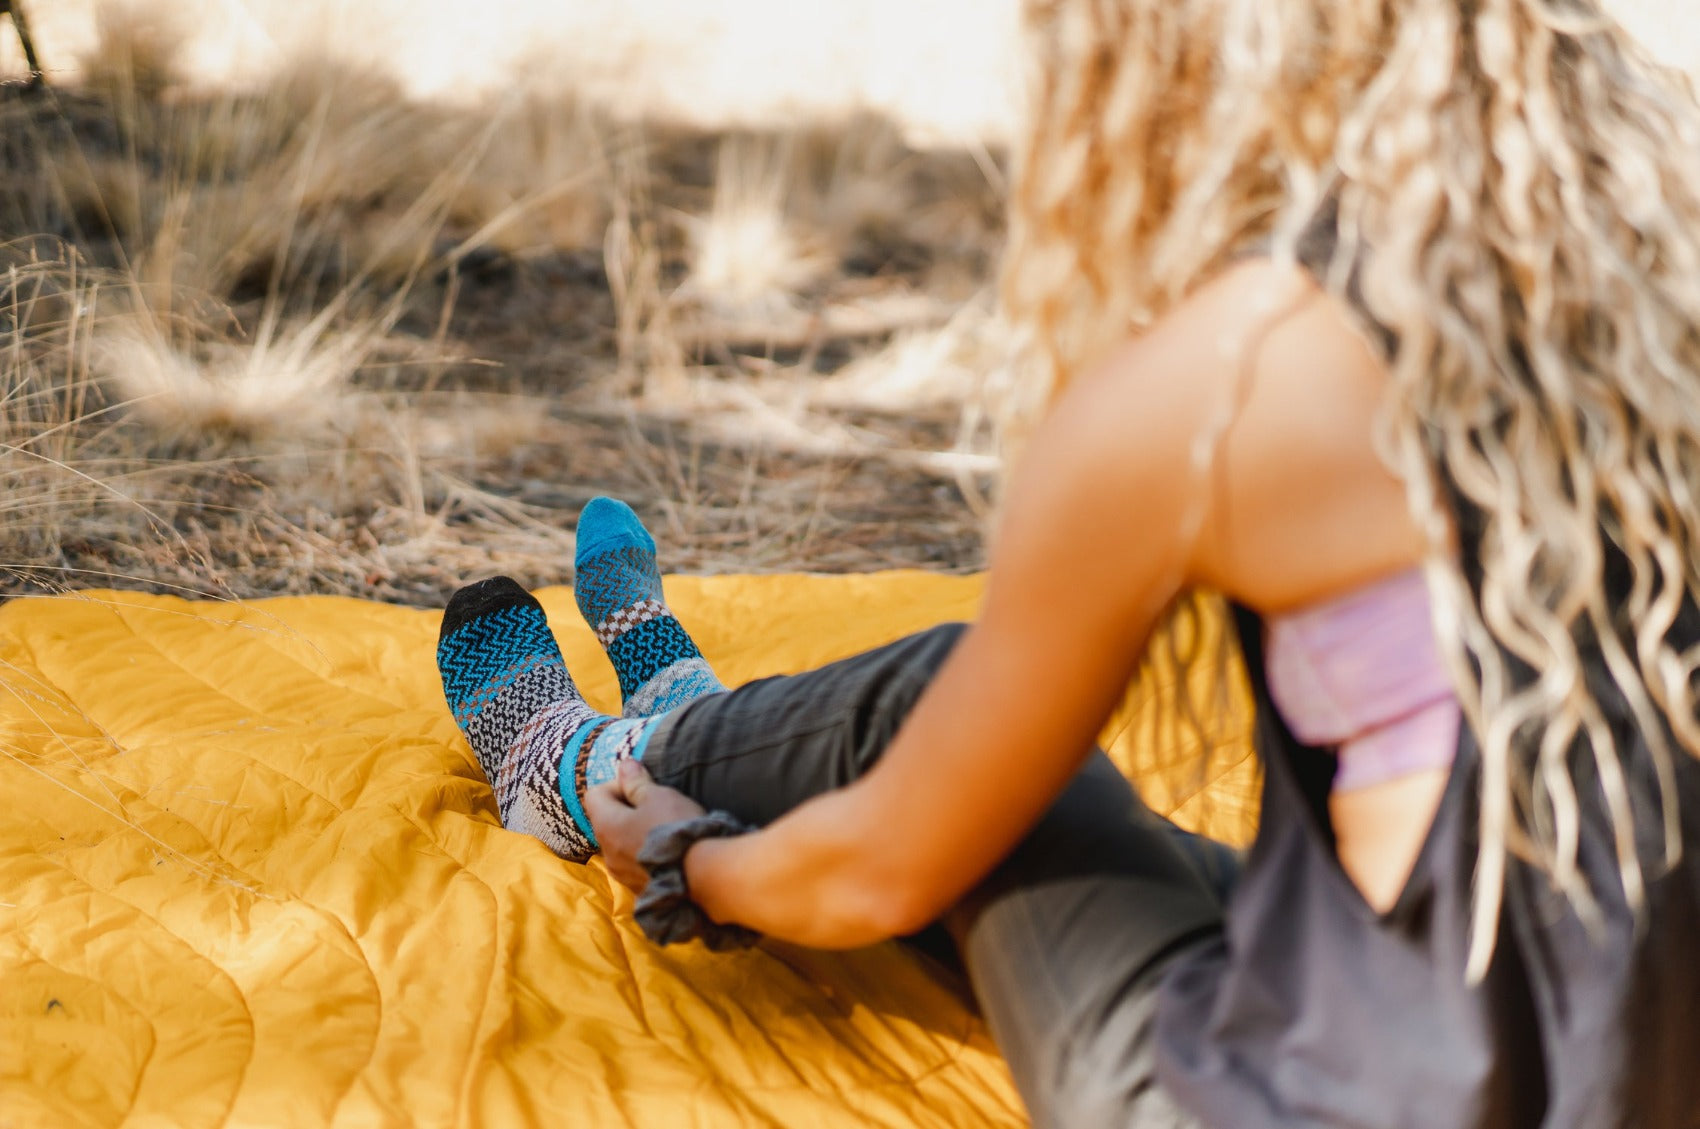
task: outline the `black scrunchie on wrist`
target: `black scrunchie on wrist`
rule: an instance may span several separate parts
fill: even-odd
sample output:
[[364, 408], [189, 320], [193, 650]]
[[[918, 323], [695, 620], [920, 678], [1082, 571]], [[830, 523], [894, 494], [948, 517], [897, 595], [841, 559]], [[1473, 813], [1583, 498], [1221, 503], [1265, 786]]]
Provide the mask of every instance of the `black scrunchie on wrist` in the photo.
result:
[[721, 951], [752, 946], [760, 935], [742, 926], [715, 923], [691, 900], [682, 863], [689, 848], [702, 839], [741, 835], [753, 830], [725, 812], [713, 812], [686, 820], [658, 826], [650, 831], [636, 857], [650, 877], [647, 885], [635, 902], [634, 917], [648, 938], [659, 945], [682, 943], [700, 938], [712, 950]]

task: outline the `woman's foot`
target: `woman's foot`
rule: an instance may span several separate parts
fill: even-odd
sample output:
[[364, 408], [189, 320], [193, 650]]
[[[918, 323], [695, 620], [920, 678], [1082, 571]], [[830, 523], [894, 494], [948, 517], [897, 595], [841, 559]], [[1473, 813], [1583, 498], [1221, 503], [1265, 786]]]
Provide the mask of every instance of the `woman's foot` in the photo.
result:
[[581, 514], [577, 532], [574, 593], [579, 609], [603, 645], [618, 676], [626, 717], [649, 717], [664, 713], [699, 697], [725, 690], [696, 645], [664, 601], [654, 541], [630, 506], [613, 499], [599, 496], [588, 503]]
[[465, 587], [453, 596], [444, 614], [437, 654], [446, 699], [494, 791], [502, 826], [536, 837], [559, 856], [578, 862], [589, 858], [598, 847], [581, 801], [586, 788], [612, 779], [619, 759], [640, 759], [659, 718], [613, 718], [599, 713], [585, 703], [567, 670], [540, 603], [510, 578], [499, 577]]

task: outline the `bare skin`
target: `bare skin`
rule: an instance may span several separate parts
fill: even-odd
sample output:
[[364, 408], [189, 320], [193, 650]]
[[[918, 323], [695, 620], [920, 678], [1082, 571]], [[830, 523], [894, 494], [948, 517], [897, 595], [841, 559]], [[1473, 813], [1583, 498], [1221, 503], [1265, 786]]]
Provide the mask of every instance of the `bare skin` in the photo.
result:
[[[853, 786], [812, 800], [756, 834], [699, 843], [686, 856], [687, 881], [697, 902], [716, 921], [741, 923], [780, 939], [822, 948], [852, 947], [914, 931], [943, 914], [1017, 843], [1077, 771], [1129, 679], [1165, 606], [1188, 586], [1210, 586], [1267, 615], [1314, 604], [1416, 564], [1424, 550], [1399, 482], [1373, 453], [1371, 428], [1388, 373], [1339, 307], [1299, 271], [1251, 261], [1219, 277], [1068, 388], [1035, 437], [1010, 488], [981, 618], [964, 636], [876, 767]], [[1407, 878], [1437, 806], [1444, 771], [1333, 798], [1340, 864], [1373, 908], [1390, 908]], [[612, 874], [636, 890], [647, 880], [634, 856], [650, 828], [701, 809], [631, 765], [613, 783], [591, 791], [585, 803]], [[903, 828], [902, 835], [867, 835], [875, 827]]]

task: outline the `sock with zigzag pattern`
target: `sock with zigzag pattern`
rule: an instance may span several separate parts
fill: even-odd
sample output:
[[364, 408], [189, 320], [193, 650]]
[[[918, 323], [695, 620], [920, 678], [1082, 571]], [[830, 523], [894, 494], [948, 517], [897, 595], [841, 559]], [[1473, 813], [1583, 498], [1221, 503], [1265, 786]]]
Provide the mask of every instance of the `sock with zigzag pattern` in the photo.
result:
[[579, 609], [603, 645], [618, 676], [626, 717], [648, 717], [665, 713], [699, 697], [725, 690], [696, 645], [664, 601], [654, 541], [629, 505], [600, 496], [589, 502], [581, 513], [577, 534], [574, 592]]
[[536, 837], [562, 858], [582, 862], [597, 851], [597, 842], [581, 803], [586, 788], [612, 780], [619, 759], [640, 759], [660, 717], [615, 718], [597, 712], [584, 701], [566, 668], [540, 604], [512, 579], [500, 577], [465, 587], [452, 596], [443, 619], [436, 655], [447, 701], [493, 789], [502, 826]]

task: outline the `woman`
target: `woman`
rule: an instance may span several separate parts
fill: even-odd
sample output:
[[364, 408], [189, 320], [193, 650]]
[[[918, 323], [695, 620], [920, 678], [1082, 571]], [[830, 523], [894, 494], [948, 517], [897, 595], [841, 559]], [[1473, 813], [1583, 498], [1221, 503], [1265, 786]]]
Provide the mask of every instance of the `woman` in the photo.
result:
[[[599, 845], [654, 937], [735, 941], [747, 930], [830, 948], [946, 926], [1036, 1122], [1048, 1125], [1692, 1126], [1700, 1105], [1700, 891], [1695, 691], [1700, 593], [1700, 115], [1683, 87], [1645, 61], [1589, 0], [1034, 0], [1028, 14], [1042, 79], [1019, 171], [1005, 293], [1060, 390], [1013, 476], [980, 621], [914, 638], [821, 671], [723, 693], [659, 598], [651, 543], [623, 508], [598, 503], [581, 526], [579, 599], [620, 669], [628, 717], [599, 718], [577, 698], [533, 602], [506, 581], [474, 586], [450, 604], [441, 652], [450, 699], [494, 785], [505, 821], [578, 858]], [[1201, 588], [1231, 599], [1257, 697], [1266, 777], [1259, 839], [1244, 861], [1149, 814], [1091, 745], [1164, 614]]]

